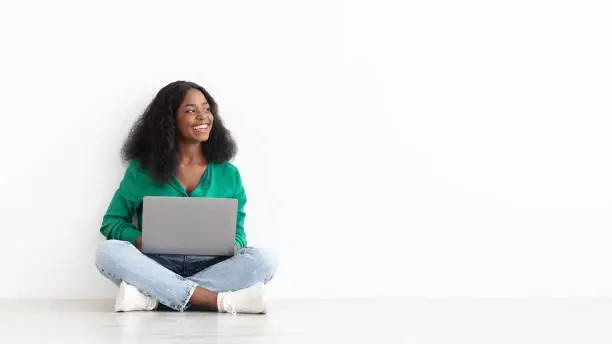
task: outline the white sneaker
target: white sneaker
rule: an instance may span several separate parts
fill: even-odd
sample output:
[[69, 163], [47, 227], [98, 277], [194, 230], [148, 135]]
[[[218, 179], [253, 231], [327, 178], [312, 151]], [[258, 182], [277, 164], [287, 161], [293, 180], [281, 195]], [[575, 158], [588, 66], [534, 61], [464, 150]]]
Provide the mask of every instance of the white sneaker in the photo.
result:
[[154, 310], [158, 305], [158, 301], [151, 297], [143, 294], [137, 289], [123, 281], [122, 281], [119, 287], [119, 291], [116, 298], [115, 305], [115, 312], [138, 311], [147, 311]]
[[238, 313], [258, 313], [265, 314], [267, 311], [267, 301], [265, 295], [264, 284], [260, 282], [250, 287], [232, 292], [224, 292], [218, 294], [218, 307], [220, 312], [226, 312], [234, 315]]

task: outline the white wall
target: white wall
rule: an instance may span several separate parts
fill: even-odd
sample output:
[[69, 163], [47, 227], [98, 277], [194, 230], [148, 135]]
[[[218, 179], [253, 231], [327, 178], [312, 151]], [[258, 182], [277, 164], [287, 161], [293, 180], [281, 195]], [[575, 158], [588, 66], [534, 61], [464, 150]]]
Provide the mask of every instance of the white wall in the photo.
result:
[[274, 249], [282, 265], [272, 289], [278, 297], [437, 296], [549, 296], [612, 295], [612, 181], [611, 127], [612, 91], [611, 5], [606, 1], [327, 1], [161, 2], [14, 2], [0, 5], [0, 114], [1, 118], [0, 227], [2, 234], [0, 297], [112, 298], [114, 288], [100, 277], [92, 264], [101, 218], [123, 172], [118, 151], [129, 127], [160, 86], [177, 79], [193, 80], [206, 86], [220, 103], [223, 116], [239, 141], [240, 153], [235, 163], [241, 168], [249, 196], [247, 231], [251, 244]]

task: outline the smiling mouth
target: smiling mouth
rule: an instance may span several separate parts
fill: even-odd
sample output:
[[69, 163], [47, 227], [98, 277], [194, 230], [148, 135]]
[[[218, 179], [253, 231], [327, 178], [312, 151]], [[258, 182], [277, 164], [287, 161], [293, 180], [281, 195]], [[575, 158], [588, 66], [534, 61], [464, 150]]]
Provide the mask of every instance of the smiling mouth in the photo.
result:
[[194, 129], [198, 131], [204, 131], [209, 129], [210, 127], [210, 125], [206, 123], [204, 124], [202, 124], [197, 126], [191, 127]]

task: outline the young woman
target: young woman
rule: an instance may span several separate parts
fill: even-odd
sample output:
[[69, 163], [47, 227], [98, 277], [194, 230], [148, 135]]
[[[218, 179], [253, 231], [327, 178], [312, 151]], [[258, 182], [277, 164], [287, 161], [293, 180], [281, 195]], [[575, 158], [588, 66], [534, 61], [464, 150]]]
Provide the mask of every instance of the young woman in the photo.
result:
[[[228, 161], [235, 156], [236, 147], [233, 139], [220, 118], [216, 102], [204, 88], [192, 82], [176, 81], [161, 89], [132, 128], [122, 150], [123, 159], [130, 164], [104, 215], [100, 231], [108, 240], [100, 244], [96, 254], [96, 266], [101, 273], [119, 287], [115, 305], [115, 311], [153, 310], [160, 304], [175, 310], [200, 309], [236, 313], [266, 313], [263, 285], [271, 280], [275, 271], [275, 263], [271, 256], [256, 248], [248, 247], [244, 227], [246, 197], [239, 170]], [[142, 200], [147, 195], [156, 196], [234, 198], [238, 201], [238, 209], [234, 257], [223, 257], [166, 255], [144, 255], [141, 250]], [[139, 226], [134, 226], [131, 221], [136, 213]]]

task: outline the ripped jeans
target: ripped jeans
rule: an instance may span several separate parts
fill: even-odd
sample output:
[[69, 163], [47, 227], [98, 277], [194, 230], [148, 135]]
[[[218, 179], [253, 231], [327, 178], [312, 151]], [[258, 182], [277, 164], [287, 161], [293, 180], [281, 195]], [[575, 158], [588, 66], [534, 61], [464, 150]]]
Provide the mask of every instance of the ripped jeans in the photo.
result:
[[117, 285], [123, 281], [135, 287], [144, 294], [154, 298], [167, 307], [179, 311], [185, 311], [189, 306], [189, 301], [196, 287], [199, 286], [214, 292], [233, 291], [246, 288], [259, 282], [267, 283], [273, 278], [276, 268], [276, 263], [272, 256], [259, 249], [248, 247], [240, 249], [233, 257], [186, 256], [182, 255], [145, 255], [129, 242], [116, 240], [107, 240], [99, 245], [96, 253], [95, 262], [97, 268], [103, 275]]

